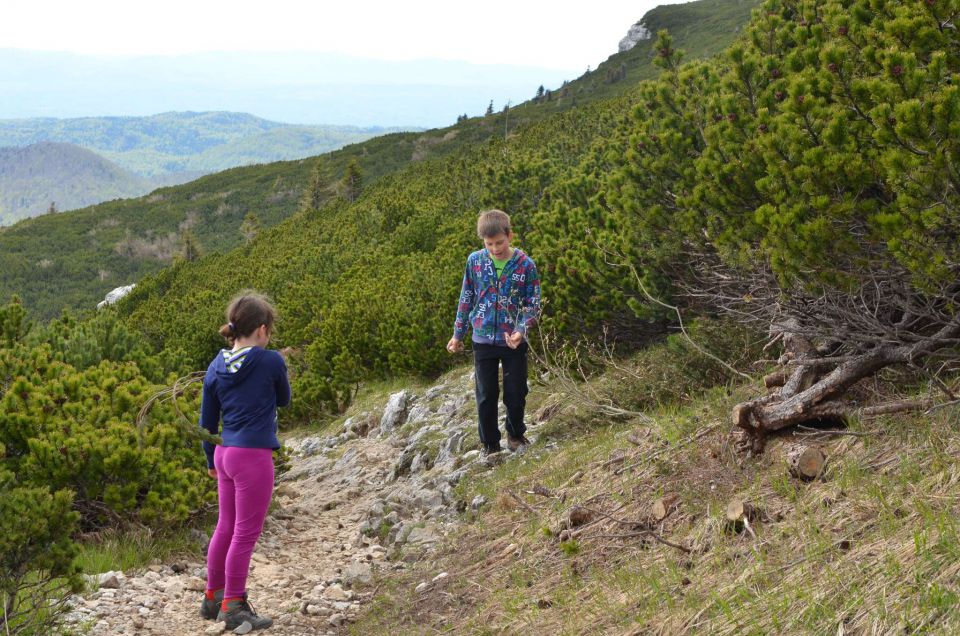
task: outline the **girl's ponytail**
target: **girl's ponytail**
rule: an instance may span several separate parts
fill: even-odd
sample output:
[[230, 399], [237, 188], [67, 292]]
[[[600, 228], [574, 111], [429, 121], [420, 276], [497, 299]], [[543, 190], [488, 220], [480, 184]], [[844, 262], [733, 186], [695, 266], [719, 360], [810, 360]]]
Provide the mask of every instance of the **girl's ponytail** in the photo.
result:
[[236, 327], [233, 322], [229, 322], [220, 327], [219, 332], [220, 335], [232, 345], [236, 337]]

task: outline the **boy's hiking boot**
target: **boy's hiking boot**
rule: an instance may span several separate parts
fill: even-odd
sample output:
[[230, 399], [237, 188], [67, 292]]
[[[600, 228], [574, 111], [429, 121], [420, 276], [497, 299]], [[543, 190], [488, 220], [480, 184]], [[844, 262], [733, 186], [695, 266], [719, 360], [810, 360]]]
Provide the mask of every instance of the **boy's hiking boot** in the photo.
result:
[[209, 599], [205, 596], [201, 605], [200, 612], [200, 616], [206, 620], [215, 620], [218, 616], [223, 598], [224, 589], [219, 589], [214, 592], [213, 599]]
[[508, 446], [511, 452], [515, 452], [526, 446], [530, 445], [530, 441], [523, 435], [519, 437], [508, 436]]
[[226, 630], [232, 630], [237, 628], [245, 623], [249, 623], [254, 630], [265, 629], [271, 627], [273, 623], [272, 619], [266, 617], [258, 616], [248, 601], [245, 593], [244, 598], [238, 599], [232, 599], [226, 603], [226, 609], [221, 609], [217, 617], [217, 621], [222, 621], [226, 623]]

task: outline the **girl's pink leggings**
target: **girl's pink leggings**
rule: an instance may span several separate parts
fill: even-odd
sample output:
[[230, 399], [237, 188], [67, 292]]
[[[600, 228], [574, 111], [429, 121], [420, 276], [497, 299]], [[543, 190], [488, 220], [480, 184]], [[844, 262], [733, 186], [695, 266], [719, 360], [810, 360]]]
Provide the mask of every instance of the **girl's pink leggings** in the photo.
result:
[[250, 561], [255, 544], [261, 533], [266, 514], [271, 500], [274, 483], [274, 467], [271, 449], [257, 448], [223, 447], [218, 445], [215, 449], [214, 462], [218, 477], [219, 515], [216, 529], [209, 544], [207, 557], [208, 589], [213, 590], [224, 588], [224, 598], [240, 598], [245, 593]]

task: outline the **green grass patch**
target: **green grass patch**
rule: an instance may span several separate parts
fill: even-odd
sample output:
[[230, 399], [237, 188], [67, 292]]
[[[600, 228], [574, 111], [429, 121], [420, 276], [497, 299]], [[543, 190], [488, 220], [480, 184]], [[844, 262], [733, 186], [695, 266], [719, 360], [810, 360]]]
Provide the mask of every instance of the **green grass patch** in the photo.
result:
[[171, 531], [160, 534], [135, 531], [127, 532], [111, 532], [103, 533], [96, 539], [86, 540], [79, 543], [80, 550], [76, 562], [82, 573], [91, 575], [109, 571], [127, 571], [142, 568], [156, 561], [165, 562], [180, 557], [201, 558], [201, 554], [195, 539], [191, 539], [189, 531], [185, 529]]

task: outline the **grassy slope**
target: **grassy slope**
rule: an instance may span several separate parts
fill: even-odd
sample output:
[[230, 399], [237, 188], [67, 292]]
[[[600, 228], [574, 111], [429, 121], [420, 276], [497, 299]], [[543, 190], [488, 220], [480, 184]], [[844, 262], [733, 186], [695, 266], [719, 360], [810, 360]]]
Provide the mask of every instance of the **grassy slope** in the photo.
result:
[[[240, 223], [248, 210], [256, 213], [265, 228], [291, 216], [298, 208], [299, 193], [306, 184], [313, 161], [304, 160], [233, 169], [186, 184], [163, 189], [141, 199], [111, 202], [61, 215], [27, 221], [0, 232], [0, 299], [19, 293], [34, 316], [51, 317], [63, 309], [92, 307], [111, 288], [133, 282], [170, 264], [169, 258], [122, 256], [115, 249], [124, 238], [156, 245], [156, 252], [167, 252], [184, 222], [190, 223], [206, 253], [226, 251], [241, 246]], [[398, 133], [377, 137], [323, 156], [328, 178], [337, 179], [350, 157], [358, 158], [369, 182], [415, 161], [449, 156], [469, 145], [517, 130], [574, 107], [620, 95], [634, 88], [638, 80], [655, 75], [649, 43], [643, 42], [633, 50], [613, 56], [595, 71], [569, 83], [569, 96], [538, 104], [529, 102], [493, 116], [468, 119], [455, 126], [421, 133]], [[691, 4], [660, 7], [648, 13], [647, 21], [652, 29], [670, 27], [684, 32], [676, 38], [676, 46], [698, 54], [713, 54], [730, 42], [756, 2], [740, 0], [700, 0]], [[607, 67], [622, 64], [628, 66], [627, 80], [609, 84], [601, 81]], [[36, 263], [53, 261], [41, 270]]]
[[[772, 438], [764, 455], [750, 460], [737, 451], [728, 422], [732, 404], [763, 389], [735, 384], [702, 391], [694, 398], [679, 398], [649, 412], [653, 420], [612, 422], [596, 415], [596, 409], [564, 399], [565, 408], [546, 423], [531, 429], [538, 440], [525, 458], [464, 479], [457, 494], [465, 503], [482, 493], [491, 503], [478, 513], [464, 512], [463, 525], [432, 558], [420, 560], [406, 574], [387, 573], [376, 583], [378, 598], [351, 634], [521, 634], [704, 634], [955, 633], [960, 629], [957, 576], [960, 571], [960, 547], [955, 504], [960, 493], [960, 471], [956, 466], [958, 410], [942, 409], [928, 416], [897, 416], [851, 424], [851, 435]], [[819, 444], [829, 457], [823, 478], [806, 484], [788, 475], [784, 449], [795, 442]], [[766, 514], [747, 531], [730, 529], [723, 514], [728, 501], [735, 496], [756, 503]], [[607, 514], [573, 540], [561, 541], [557, 535], [569, 510], [577, 504]], [[661, 523], [646, 522], [651, 503], [668, 493], [679, 496], [679, 508]], [[449, 578], [416, 595], [414, 587], [444, 571]], [[533, 406], [550, 401], [555, 385], [533, 391]], [[676, 356], [661, 348], [660, 367], [676, 370]], [[657, 375], [648, 373], [628, 389], [643, 394], [644, 384]], [[530, 493], [538, 485], [564, 498], [548, 498]], [[641, 376], [653, 360], [649, 351], [639, 365]], [[648, 529], [690, 553], [651, 538]], [[506, 492], [519, 493], [530, 509], [518, 505]]]

